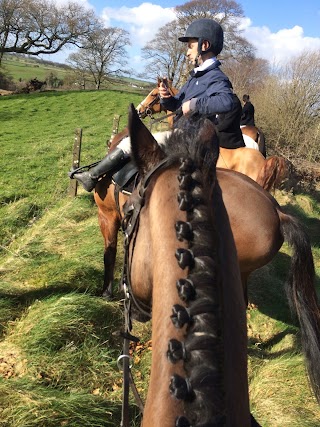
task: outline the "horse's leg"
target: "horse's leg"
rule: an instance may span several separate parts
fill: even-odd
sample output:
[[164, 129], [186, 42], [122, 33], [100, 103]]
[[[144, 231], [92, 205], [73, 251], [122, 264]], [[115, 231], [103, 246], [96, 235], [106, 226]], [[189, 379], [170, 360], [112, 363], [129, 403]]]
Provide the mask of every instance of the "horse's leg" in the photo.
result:
[[102, 292], [102, 296], [106, 298], [111, 298], [113, 295], [113, 291], [112, 287], [113, 283], [115, 262], [116, 258], [117, 246], [118, 231], [120, 227], [120, 214], [118, 211], [114, 195], [114, 186], [107, 178], [100, 181], [96, 187], [94, 195], [95, 201], [98, 207], [98, 219], [100, 228], [104, 241], [104, 280]]
[[113, 289], [114, 271], [116, 258], [117, 248], [117, 241], [118, 233], [120, 226], [120, 222], [118, 217], [115, 215], [106, 221], [104, 219], [99, 221], [100, 223], [100, 228], [104, 238], [104, 280], [102, 294], [103, 297], [108, 299], [113, 297]]
[[250, 273], [248, 272], [241, 272], [241, 279], [243, 290], [246, 307], [248, 304], [248, 278]]

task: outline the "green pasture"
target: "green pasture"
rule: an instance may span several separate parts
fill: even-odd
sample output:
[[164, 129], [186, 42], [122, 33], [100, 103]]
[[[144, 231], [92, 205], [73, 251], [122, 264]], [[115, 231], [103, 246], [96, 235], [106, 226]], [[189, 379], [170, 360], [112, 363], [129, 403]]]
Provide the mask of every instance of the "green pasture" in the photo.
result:
[[10, 75], [15, 82], [22, 81], [28, 81], [36, 78], [40, 81], [42, 81], [51, 73], [55, 74], [59, 79], [63, 79], [69, 71], [65, 68], [61, 67], [57, 64], [56, 66], [39, 62], [34, 60], [22, 57], [20, 58], [15, 56], [9, 55], [5, 55], [2, 64], [5, 73]]
[[[80, 189], [76, 198], [68, 196], [69, 179], [67, 173], [71, 165], [75, 128], [83, 128], [81, 164], [88, 164], [104, 156], [112, 130], [114, 114], [121, 114], [120, 129], [127, 124], [127, 108], [132, 101], [136, 106], [143, 96], [131, 91], [101, 91], [53, 92], [0, 97], [0, 171], [1, 177], [0, 212], [0, 427], [89, 427], [120, 426], [122, 379], [116, 363], [122, 344], [115, 333], [123, 327], [121, 293], [113, 302], [106, 302], [100, 296], [103, 278], [103, 243], [98, 224], [96, 207], [92, 195]], [[298, 325], [291, 317], [284, 294], [283, 285], [288, 271], [291, 253], [285, 244], [273, 262], [253, 274], [249, 286], [248, 333], [250, 393], [252, 412], [263, 427], [319, 427], [320, 411], [309, 387], [301, 354]], [[276, 195], [277, 200], [303, 222], [311, 238], [317, 274], [317, 287], [320, 288], [320, 212], [318, 194], [299, 194], [278, 191]], [[151, 354], [150, 325], [136, 323], [132, 332], [142, 339], [133, 356], [133, 373], [141, 396], [146, 396]], [[131, 412], [132, 426], [139, 426], [139, 412], [131, 395]], [[122, 247], [120, 236], [116, 275], [117, 282], [121, 275]]]
[[[44, 81], [51, 73], [59, 79], [63, 81], [66, 76], [72, 74], [72, 68], [65, 68], [58, 63], [47, 63], [33, 58], [16, 55], [12, 55], [6, 54], [3, 59], [0, 71], [6, 75], [11, 77], [16, 84], [20, 81], [26, 82], [36, 78], [40, 81]], [[103, 82], [101, 88], [104, 89], [112, 87], [112, 89], [123, 90], [130, 90], [135, 93], [144, 93], [144, 91], [149, 92], [152, 87], [152, 83], [128, 77], [124, 77], [120, 79], [113, 79], [111, 84]], [[87, 81], [87, 86], [94, 85], [92, 77], [88, 74]], [[46, 60], [50, 61], [50, 56]]]

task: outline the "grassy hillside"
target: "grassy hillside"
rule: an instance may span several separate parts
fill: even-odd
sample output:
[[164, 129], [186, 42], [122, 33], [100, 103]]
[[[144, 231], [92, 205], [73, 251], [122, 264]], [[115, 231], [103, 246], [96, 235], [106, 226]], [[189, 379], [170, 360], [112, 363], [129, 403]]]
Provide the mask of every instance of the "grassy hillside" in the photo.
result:
[[[121, 351], [121, 342], [114, 333], [122, 328], [122, 307], [119, 301], [107, 302], [99, 298], [103, 277], [103, 244], [97, 220], [97, 214], [92, 195], [80, 190], [77, 199], [67, 197], [69, 181], [67, 174], [71, 164], [75, 128], [81, 127], [83, 131], [81, 164], [87, 164], [104, 156], [111, 132], [114, 113], [121, 114], [121, 127], [127, 123], [127, 107], [132, 101], [136, 106], [142, 96], [134, 93], [109, 91], [46, 93], [0, 97], [0, 170], [2, 187], [0, 199], [0, 427], [87, 427], [119, 426], [121, 413], [121, 374], [116, 367], [116, 360]], [[285, 245], [273, 262], [254, 274], [250, 282], [250, 304], [248, 313], [250, 397], [253, 412], [263, 427], [318, 427], [320, 423], [320, 412], [309, 388], [300, 349], [299, 330], [289, 313], [283, 290], [290, 259], [290, 251]], [[296, 195], [277, 192], [277, 199], [303, 221], [311, 236], [317, 272], [317, 286], [320, 287], [320, 211], [316, 196], [301, 194]], [[144, 398], [146, 392], [151, 354], [150, 325], [135, 324], [133, 333], [142, 339], [134, 354], [134, 374], [139, 390]], [[131, 411], [132, 425], [139, 425], [138, 411], [131, 396]], [[120, 280], [122, 247], [120, 238], [116, 277]]]
[[[63, 64], [52, 62], [50, 56], [45, 61], [35, 57], [20, 55], [13, 55], [5, 54], [2, 63], [1, 70], [6, 76], [10, 76], [15, 84], [21, 81], [26, 82], [36, 78], [40, 81], [44, 81], [51, 73], [63, 82], [67, 75], [72, 75], [72, 69]], [[119, 90], [131, 90], [140, 94], [142, 89], [150, 87], [150, 83], [146, 81], [143, 81], [127, 77], [123, 77], [125, 78], [112, 80], [112, 88]], [[95, 86], [91, 76], [88, 76], [87, 81], [87, 89]], [[100, 87], [104, 89], [111, 86], [111, 82], [104, 84]]]
[[20, 55], [5, 55], [3, 60], [2, 65], [7, 73], [12, 77], [15, 82], [22, 81], [20, 80], [27, 81], [36, 78], [41, 81], [45, 80], [45, 79], [50, 73], [54, 73], [59, 79], [63, 79], [68, 72], [68, 69], [61, 67], [60, 64], [51, 64], [47, 62], [42, 62], [39, 60], [31, 57], [27, 57]]

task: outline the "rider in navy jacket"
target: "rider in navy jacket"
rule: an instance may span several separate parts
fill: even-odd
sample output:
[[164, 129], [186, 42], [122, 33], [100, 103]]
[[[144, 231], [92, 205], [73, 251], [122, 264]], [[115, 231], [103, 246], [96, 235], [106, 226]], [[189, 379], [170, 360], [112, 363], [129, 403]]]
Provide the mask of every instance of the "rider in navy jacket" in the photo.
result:
[[217, 59], [213, 59], [205, 70], [194, 70], [190, 73], [190, 77], [186, 83], [181, 89], [176, 96], [165, 98], [162, 94], [161, 102], [166, 110], [173, 111], [177, 110], [184, 102], [191, 100], [190, 105], [190, 111], [197, 112], [202, 115], [211, 116], [215, 117], [217, 113], [224, 113], [230, 111], [233, 106], [233, 93], [231, 83], [225, 74], [219, 69], [220, 63]]
[[[159, 90], [161, 101], [169, 111], [174, 111], [180, 107], [184, 115], [193, 112], [208, 116], [216, 123], [221, 122], [222, 114], [236, 113], [235, 109], [235, 101], [231, 83], [227, 77], [219, 68], [220, 63], [216, 58], [223, 48], [223, 31], [221, 25], [211, 19], [199, 19], [192, 22], [187, 29], [184, 37], [179, 37], [180, 41], [188, 43], [187, 58], [196, 65], [186, 83], [175, 97], [171, 96], [164, 82], [160, 83]], [[130, 157], [131, 146], [127, 139], [121, 141], [117, 147], [113, 150], [89, 171], [73, 170], [69, 172], [69, 177], [77, 179], [87, 191], [92, 191], [101, 176], [114, 173], [126, 163]], [[225, 142], [233, 144], [232, 149], [244, 145], [241, 131], [240, 140], [236, 141], [239, 135], [235, 133], [234, 126], [228, 128], [227, 132], [217, 129], [217, 135], [221, 146], [225, 146]], [[237, 126], [240, 130], [240, 122], [236, 121]], [[234, 132], [231, 139], [230, 132]], [[237, 113], [233, 117], [237, 118]]]
[[224, 148], [233, 149], [243, 147], [245, 147], [242, 132], [239, 125], [242, 112], [242, 108], [241, 103], [239, 99], [235, 93], [233, 96], [233, 107], [229, 112], [220, 114], [217, 117], [217, 121], [216, 128], [217, 134], [219, 141], [219, 145]]
[[221, 64], [215, 57], [221, 52], [223, 45], [223, 32], [221, 26], [216, 22], [210, 19], [199, 19], [192, 22], [188, 28], [184, 37], [180, 37], [179, 40], [188, 43], [187, 57], [196, 67], [190, 74], [188, 81], [174, 97], [170, 93], [167, 89], [165, 82], [160, 84], [159, 91], [161, 102], [165, 108], [170, 111], [177, 111], [181, 106], [183, 114], [197, 113], [208, 116], [216, 125], [217, 134], [220, 146], [226, 148], [237, 148], [245, 146], [240, 127], [240, 119], [242, 111], [241, 103], [238, 98], [233, 92], [231, 83], [228, 78], [219, 68]]

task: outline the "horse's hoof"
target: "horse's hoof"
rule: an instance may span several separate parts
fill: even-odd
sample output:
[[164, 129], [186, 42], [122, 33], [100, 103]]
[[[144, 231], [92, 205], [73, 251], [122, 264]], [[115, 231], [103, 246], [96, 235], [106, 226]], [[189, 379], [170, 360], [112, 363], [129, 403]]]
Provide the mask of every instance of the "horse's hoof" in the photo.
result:
[[114, 298], [113, 294], [108, 291], [104, 291], [102, 294], [102, 298], [109, 301], [113, 299]]
[[131, 308], [131, 316], [133, 320], [143, 323], [145, 323], [150, 320], [151, 317], [147, 314], [145, 314], [140, 311], [133, 306]]

